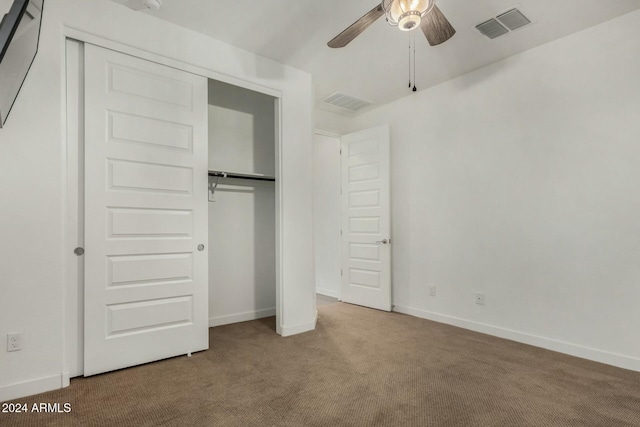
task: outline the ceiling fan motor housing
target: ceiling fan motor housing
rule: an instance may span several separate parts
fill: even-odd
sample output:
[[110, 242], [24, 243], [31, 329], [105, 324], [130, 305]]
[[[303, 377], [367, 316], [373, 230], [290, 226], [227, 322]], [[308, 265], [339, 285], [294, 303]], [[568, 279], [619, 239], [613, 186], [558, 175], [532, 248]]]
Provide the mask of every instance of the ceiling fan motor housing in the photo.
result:
[[432, 10], [435, 5], [435, 0], [383, 0], [382, 5], [386, 16], [387, 22], [394, 26], [398, 26], [401, 31], [410, 31], [420, 26], [421, 19]]
[[403, 31], [409, 31], [419, 26], [421, 21], [421, 15], [419, 11], [408, 11], [401, 16], [398, 26]]

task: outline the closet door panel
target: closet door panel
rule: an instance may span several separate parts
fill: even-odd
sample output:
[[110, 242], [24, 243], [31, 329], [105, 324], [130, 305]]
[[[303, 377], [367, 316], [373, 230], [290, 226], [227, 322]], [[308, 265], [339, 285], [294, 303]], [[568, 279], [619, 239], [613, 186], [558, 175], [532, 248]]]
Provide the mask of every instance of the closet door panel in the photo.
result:
[[207, 79], [202, 77], [87, 44], [85, 48], [85, 162], [86, 166], [85, 311], [85, 376], [91, 375], [197, 351], [208, 348], [207, 185]]
[[136, 145], [143, 146], [152, 145], [148, 148], [157, 148], [161, 147], [172, 151], [191, 153], [193, 148], [192, 143], [193, 127], [187, 124], [148, 118], [126, 113], [118, 113], [110, 112], [108, 118], [109, 129], [109, 140], [113, 142], [124, 142], [126, 146]]

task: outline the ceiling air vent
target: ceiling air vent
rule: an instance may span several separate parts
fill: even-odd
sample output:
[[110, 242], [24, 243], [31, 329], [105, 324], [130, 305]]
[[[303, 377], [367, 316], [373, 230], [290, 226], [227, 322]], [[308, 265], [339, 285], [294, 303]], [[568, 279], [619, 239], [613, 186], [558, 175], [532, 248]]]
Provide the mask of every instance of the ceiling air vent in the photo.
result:
[[505, 26], [510, 30], [513, 31], [520, 28], [525, 26], [531, 23], [531, 21], [517, 9], [513, 9], [498, 16], [497, 15], [497, 19]]
[[532, 23], [532, 21], [525, 16], [521, 11], [516, 8], [512, 9], [476, 26], [479, 32], [491, 39], [494, 39], [515, 30], [519, 29]]
[[358, 112], [374, 103], [360, 99], [341, 93], [335, 93], [322, 99], [323, 103], [331, 105], [340, 109], [349, 111], [354, 112]]
[[495, 19], [493, 18], [485, 22], [476, 26], [480, 33], [486, 36], [491, 39], [494, 39], [498, 37], [508, 33], [509, 31]]

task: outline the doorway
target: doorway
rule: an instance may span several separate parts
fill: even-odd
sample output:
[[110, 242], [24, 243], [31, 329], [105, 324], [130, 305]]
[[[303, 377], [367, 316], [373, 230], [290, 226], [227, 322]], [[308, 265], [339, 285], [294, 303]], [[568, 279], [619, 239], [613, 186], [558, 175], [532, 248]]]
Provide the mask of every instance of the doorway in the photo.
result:
[[331, 297], [350, 303], [387, 311], [391, 311], [391, 243], [390, 184], [390, 128], [386, 125], [353, 133], [341, 137], [316, 131], [314, 146], [314, 232], [316, 271], [316, 290], [319, 299]]

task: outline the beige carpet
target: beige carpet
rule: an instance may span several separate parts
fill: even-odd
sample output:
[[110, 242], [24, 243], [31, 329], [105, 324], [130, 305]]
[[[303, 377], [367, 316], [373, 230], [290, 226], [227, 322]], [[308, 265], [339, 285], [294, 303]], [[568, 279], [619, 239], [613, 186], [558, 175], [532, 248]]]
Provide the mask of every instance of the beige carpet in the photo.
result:
[[640, 426], [640, 373], [623, 370], [399, 314], [381, 312], [344, 304], [329, 304], [321, 307], [317, 330], [285, 339], [274, 334], [274, 318], [210, 329], [211, 350], [196, 354], [192, 358], [181, 357], [85, 379], [72, 380], [70, 388], [17, 400], [21, 402], [72, 403], [72, 412], [68, 414], [0, 414], [0, 425], [123, 426], [426, 426]]

